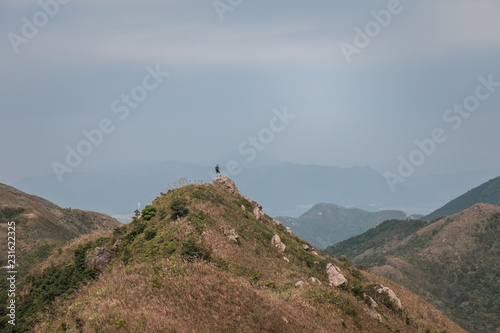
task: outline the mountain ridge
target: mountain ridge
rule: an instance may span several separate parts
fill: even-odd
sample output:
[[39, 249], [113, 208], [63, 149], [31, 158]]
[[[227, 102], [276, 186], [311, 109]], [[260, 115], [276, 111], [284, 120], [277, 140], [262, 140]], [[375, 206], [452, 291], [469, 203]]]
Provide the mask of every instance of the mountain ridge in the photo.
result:
[[[396, 331], [415, 332], [437, 331], [464, 332], [435, 308], [404, 288], [384, 278], [357, 269], [345, 258], [331, 258], [288, 231], [285, 227], [262, 212], [260, 204], [241, 195], [234, 183], [222, 177], [209, 184], [192, 184], [173, 189], [160, 195], [137, 216], [132, 223], [113, 230], [84, 236], [66, 245], [33, 270], [29, 278], [18, 285], [23, 297], [18, 309], [24, 315], [18, 323], [33, 332], [77, 331], [87, 332], [142, 331], [224, 332], [231, 331], [254, 332], [392, 332]], [[57, 283], [63, 276], [72, 284]]]

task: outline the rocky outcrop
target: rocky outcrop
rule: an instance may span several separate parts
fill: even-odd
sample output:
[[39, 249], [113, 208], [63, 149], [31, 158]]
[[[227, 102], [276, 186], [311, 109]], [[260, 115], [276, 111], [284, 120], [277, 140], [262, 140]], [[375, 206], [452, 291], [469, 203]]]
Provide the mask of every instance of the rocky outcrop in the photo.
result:
[[327, 267], [327, 273], [329, 282], [331, 286], [337, 287], [343, 284], [347, 281], [345, 277], [341, 274], [340, 269], [336, 266], [330, 263], [328, 263], [326, 269]]
[[226, 234], [227, 237], [232, 243], [239, 244], [239, 237], [236, 233], [234, 229], [232, 229], [227, 233]]
[[255, 208], [254, 206], [253, 214], [256, 219], [261, 221], [264, 222], [264, 219], [265, 215], [263, 211], [262, 210], [262, 206], [259, 204], [255, 203]]
[[235, 184], [232, 180], [227, 177], [218, 177], [213, 180], [212, 185], [217, 187], [235, 196], [241, 196], [241, 195]]
[[382, 286], [379, 286], [381, 287], [375, 290], [380, 294], [385, 293], [386, 293], [390, 303], [394, 306], [396, 310], [400, 310], [402, 306], [402, 304], [395, 293], [390, 288]]
[[87, 255], [86, 260], [86, 265], [88, 268], [96, 271], [98, 275], [103, 275], [109, 263], [112, 259], [116, 257], [116, 252], [100, 247], [95, 248], [93, 253]]
[[371, 316], [379, 321], [382, 321], [382, 316], [377, 312], [371, 309], [365, 309], [365, 313], [366, 312]]
[[285, 227], [285, 231], [290, 234], [293, 234], [290, 228], [289, 227]]
[[275, 246], [280, 252], [284, 252], [286, 248], [286, 246], [283, 242], [282, 244], [280, 237], [276, 234], [274, 235], [273, 236], [271, 242], [273, 246]]

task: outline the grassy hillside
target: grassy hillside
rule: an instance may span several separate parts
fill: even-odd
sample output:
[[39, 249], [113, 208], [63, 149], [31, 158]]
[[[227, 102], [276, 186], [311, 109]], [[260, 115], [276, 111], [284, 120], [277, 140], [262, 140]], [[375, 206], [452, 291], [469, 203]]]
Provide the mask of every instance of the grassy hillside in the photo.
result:
[[[161, 195], [130, 224], [111, 231], [84, 236], [55, 252], [18, 285], [21, 294], [17, 332], [272, 332], [464, 332], [435, 308], [404, 288], [379, 276], [356, 269], [347, 258], [335, 258], [308, 249], [309, 245], [261, 212], [256, 204], [241, 196], [230, 187], [204, 184], [184, 186]], [[96, 246], [100, 252], [113, 253], [113, 258], [101, 276], [87, 266], [96, 253]], [[327, 271], [328, 264], [335, 264], [347, 280], [339, 287], [330, 286]], [[376, 292], [382, 284], [395, 292], [402, 304], [401, 308], [391, 301], [387, 292]], [[375, 299], [376, 308], [369, 309], [370, 300], [365, 295]], [[5, 331], [14, 331], [8, 325]], [[380, 321], [373, 317], [378, 313]]]
[[440, 217], [454, 214], [464, 210], [478, 203], [486, 203], [498, 206], [500, 206], [500, 177], [497, 177], [473, 189], [451, 201], [442, 207], [433, 212], [423, 219], [432, 220]]
[[422, 221], [387, 221], [363, 234], [327, 248], [327, 252], [337, 255], [346, 255], [356, 264], [371, 267], [373, 271], [407, 287], [435, 305], [456, 322], [471, 332], [498, 332], [500, 325], [500, 270], [500, 207], [487, 204], [477, 204], [464, 211], [432, 222]]
[[276, 220], [282, 222], [285, 226], [290, 227], [292, 231], [312, 244], [321, 248], [325, 248], [330, 245], [360, 234], [386, 220], [395, 219], [404, 219], [408, 216], [402, 211], [394, 211], [390, 210], [375, 212], [369, 212], [355, 208], [346, 208], [332, 204], [322, 203], [316, 205], [303, 215], [296, 219], [285, 217], [276, 217]]
[[[68, 241], [82, 235], [95, 231], [101, 231], [110, 230], [122, 224], [109, 216], [103, 214], [75, 209], [63, 209], [52, 203], [42, 198], [27, 194], [12, 187], [0, 183], [0, 248], [5, 249], [7, 245], [7, 223], [11, 221], [15, 222], [17, 258], [20, 259], [40, 244], [54, 244]], [[1, 256], [0, 261], [0, 266], [6, 266], [6, 256]]]

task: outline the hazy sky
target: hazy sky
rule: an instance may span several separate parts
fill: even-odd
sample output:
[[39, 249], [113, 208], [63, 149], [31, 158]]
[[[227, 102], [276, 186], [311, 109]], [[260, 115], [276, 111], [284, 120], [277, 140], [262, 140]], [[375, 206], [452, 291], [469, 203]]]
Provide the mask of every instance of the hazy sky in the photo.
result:
[[[87, 156], [73, 157], [73, 172], [83, 172], [114, 163], [170, 160], [194, 162], [215, 160], [253, 147], [249, 136], [254, 136], [264, 153], [280, 161], [341, 166], [368, 165], [381, 172], [397, 170], [400, 156], [407, 158], [418, 148], [414, 140], [432, 139], [434, 129], [441, 129], [435, 136], [439, 142], [427, 146], [427, 154], [415, 174], [423, 174], [500, 168], [500, 112], [500, 2], [496, 0], [386, 1], [202, 0], [39, 0], [0, 0], [0, 156], [0, 182], [10, 183], [22, 177], [50, 174], [56, 162], [67, 167], [67, 147]], [[453, 109], [454, 104], [464, 104], [472, 111]], [[285, 119], [275, 118], [278, 111]]]

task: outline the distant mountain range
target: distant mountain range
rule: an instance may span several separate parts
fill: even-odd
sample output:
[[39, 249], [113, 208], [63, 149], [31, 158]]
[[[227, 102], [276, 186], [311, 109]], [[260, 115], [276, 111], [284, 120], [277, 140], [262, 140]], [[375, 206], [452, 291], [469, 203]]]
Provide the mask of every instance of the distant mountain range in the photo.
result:
[[[97, 231], [110, 230], [122, 224], [116, 220], [104, 214], [76, 209], [63, 209], [49, 201], [39, 197], [25, 193], [5, 184], [0, 184], [0, 248], [7, 249], [8, 222], [15, 222], [16, 253], [18, 259], [29, 252], [40, 243], [47, 244], [53, 244], [68, 241], [82, 235]], [[4, 267], [8, 256], [1, 256], [0, 261], [0, 266]]]
[[466, 209], [478, 203], [486, 203], [498, 206], [500, 206], [500, 177], [497, 177], [471, 190], [448, 203], [425, 217], [426, 220], [431, 220], [443, 216], [451, 215]]
[[[413, 214], [426, 214], [474, 186], [498, 175], [498, 171], [474, 172], [414, 178], [409, 178], [392, 194], [383, 175], [368, 167], [356, 167], [342, 168], [331, 166], [303, 165], [284, 163], [270, 165], [269, 161], [262, 161], [252, 167], [242, 164], [243, 169], [238, 175], [229, 175], [223, 167], [223, 173], [236, 181], [244, 194], [258, 200], [264, 207], [264, 211], [271, 216], [299, 216], [319, 202], [331, 202], [346, 207], [354, 207], [370, 211], [393, 209], [400, 210]], [[64, 182], [60, 183], [55, 175], [25, 178], [13, 184], [17, 188], [46, 198], [63, 207], [77, 207], [106, 213], [112, 215], [123, 215], [132, 213], [137, 207], [139, 202], [143, 206], [151, 201], [156, 195], [166, 191], [166, 186], [181, 178], [211, 182], [214, 167], [203, 165], [175, 162], [161, 162], [111, 166], [93, 172], [65, 174]]]
[[330, 245], [360, 234], [386, 220], [412, 218], [403, 212], [390, 210], [375, 212], [370, 212], [355, 208], [346, 208], [333, 204], [322, 203], [316, 205], [311, 209], [298, 218], [294, 218], [282, 216], [274, 218], [291, 229], [293, 233], [303, 238], [315, 246], [325, 248]]

